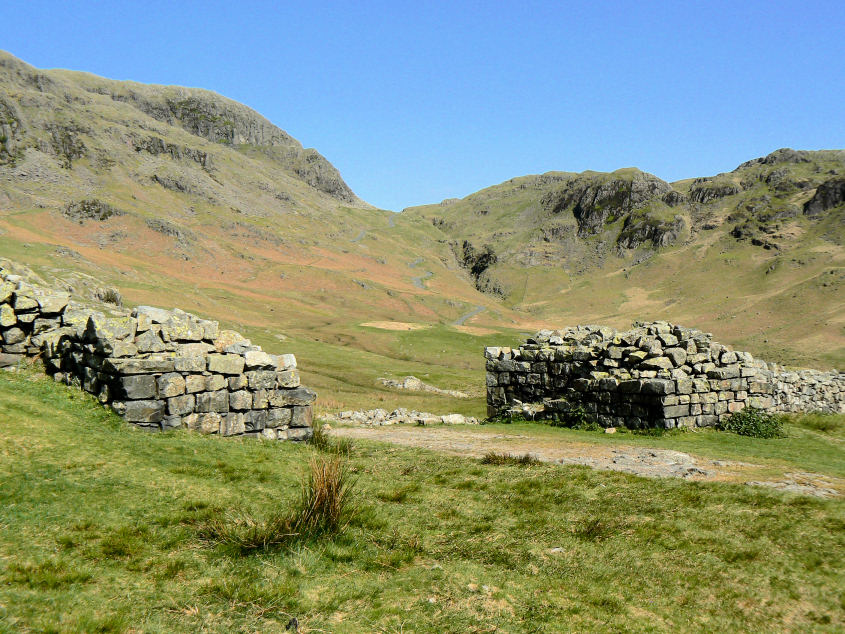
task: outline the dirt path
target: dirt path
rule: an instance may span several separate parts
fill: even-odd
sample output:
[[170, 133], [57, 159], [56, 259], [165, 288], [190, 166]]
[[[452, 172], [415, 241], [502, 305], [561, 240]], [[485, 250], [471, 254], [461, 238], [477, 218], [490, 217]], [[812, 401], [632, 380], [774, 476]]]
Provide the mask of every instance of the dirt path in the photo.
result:
[[770, 487], [792, 492], [820, 497], [833, 497], [845, 492], [845, 480], [813, 473], [787, 473], [775, 480], [761, 479], [762, 466], [743, 462], [703, 458], [672, 450], [621, 445], [614, 446], [598, 445], [515, 434], [485, 434], [456, 427], [439, 426], [423, 427], [335, 427], [331, 434], [352, 439], [365, 439], [433, 450], [450, 454], [479, 458], [490, 452], [518, 455], [530, 454], [541, 461], [589, 466], [597, 469], [619, 471], [649, 477], [674, 477], [697, 481], [717, 481], [743, 483]]
[[476, 306], [473, 310], [457, 319], [457, 320], [453, 322], [453, 325], [458, 326], [464, 325], [466, 321], [485, 310], [485, 307], [481, 306]]

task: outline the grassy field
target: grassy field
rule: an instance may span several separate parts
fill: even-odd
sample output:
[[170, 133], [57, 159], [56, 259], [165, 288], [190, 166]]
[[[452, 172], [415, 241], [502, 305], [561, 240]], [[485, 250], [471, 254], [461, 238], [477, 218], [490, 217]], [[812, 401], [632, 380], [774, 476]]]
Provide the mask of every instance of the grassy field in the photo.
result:
[[[744, 486], [659, 480], [557, 465], [499, 465], [365, 443], [356, 444], [346, 461], [354, 479], [357, 513], [342, 536], [297, 542], [281, 550], [241, 555], [204, 539], [209, 522], [230, 522], [238, 510], [262, 517], [294, 505], [314, 447], [206, 437], [180, 432], [152, 435], [134, 431], [83, 394], [32, 373], [0, 374], [0, 631], [106, 632], [241, 631], [282, 631], [292, 616], [298, 617], [302, 632], [840, 631], [845, 624], [845, 507], [840, 500], [818, 500]], [[730, 450], [737, 456], [757, 456], [753, 439], [734, 440]], [[677, 447], [683, 436], [636, 438], [635, 442]], [[535, 433], [575, 433], [536, 427]]]

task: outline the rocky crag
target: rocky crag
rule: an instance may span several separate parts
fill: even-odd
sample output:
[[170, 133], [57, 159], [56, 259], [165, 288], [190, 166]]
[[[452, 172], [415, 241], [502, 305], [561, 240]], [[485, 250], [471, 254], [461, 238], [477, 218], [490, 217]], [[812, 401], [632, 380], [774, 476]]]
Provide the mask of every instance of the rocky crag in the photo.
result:
[[542, 330], [517, 348], [489, 347], [485, 350], [488, 413], [492, 416], [522, 410], [535, 417], [559, 419], [586, 415], [606, 427], [702, 427], [715, 425], [730, 415], [747, 407], [780, 412], [813, 411], [845, 413], [845, 373], [808, 370], [790, 371], [713, 341], [711, 334], [661, 321], [635, 324], [631, 330], [620, 333], [610, 327], [580, 326], [555, 331]]
[[201, 319], [183, 311], [142, 306], [111, 317], [73, 301], [69, 294], [47, 289], [0, 268], [0, 365], [11, 366], [27, 358], [40, 358], [47, 372], [58, 381], [82, 387], [133, 425], [152, 431], [181, 428], [226, 436], [252, 435], [275, 440], [304, 440], [311, 436], [312, 408], [317, 394], [301, 385], [293, 354], [270, 355], [234, 331], [220, 330], [218, 322]]

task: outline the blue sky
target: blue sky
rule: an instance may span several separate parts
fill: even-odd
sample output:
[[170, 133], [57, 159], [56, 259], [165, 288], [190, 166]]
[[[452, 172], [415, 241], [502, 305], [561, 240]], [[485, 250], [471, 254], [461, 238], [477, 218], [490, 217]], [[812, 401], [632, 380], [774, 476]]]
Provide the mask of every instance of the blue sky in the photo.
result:
[[49, 2], [5, 0], [0, 47], [38, 67], [83, 70], [112, 78], [209, 88], [255, 108], [308, 147], [315, 147], [337, 166], [350, 186], [366, 201], [391, 210], [461, 196], [515, 176], [552, 170], [610, 170], [634, 165], [668, 180], [714, 174], [781, 147], [810, 149], [845, 148], [845, 1], [579, 2], [263, 2]]

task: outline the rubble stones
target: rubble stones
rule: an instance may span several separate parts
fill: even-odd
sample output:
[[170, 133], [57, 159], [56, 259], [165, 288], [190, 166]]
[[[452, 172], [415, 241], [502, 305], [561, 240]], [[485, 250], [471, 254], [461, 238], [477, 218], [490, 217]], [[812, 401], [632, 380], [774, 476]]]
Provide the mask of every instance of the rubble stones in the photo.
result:
[[30, 284], [0, 268], [0, 365], [15, 365], [26, 356], [39, 356], [56, 380], [81, 386], [128, 421], [148, 430], [185, 428], [208, 434], [237, 435], [252, 433], [268, 439], [307, 439], [311, 434], [312, 408], [317, 394], [301, 386], [294, 355], [269, 355], [234, 331], [220, 330], [217, 322], [201, 319], [183, 311], [141, 306], [131, 311], [109, 307], [110, 315], [83, 307], [64, 294]]
[[667, 428], [714, 425], [724, 418], [747, 407], [776, 411], [816, 411], [845, 413], [845, 373], [808, 370], [789, 372], [778, 366], [754, 359], [751, 354], [733, 350], [712, 340], [711, 334], [665, 322], [636, 323], [631, 330], [619, 333], [612, 329], [595, 326], [579, 326], [558, 330], [542, 330], [517, 348], [489, 347], [485, 350], [488, 415], [518, 412], [534, 417], [560, 418], [578, 407], [606, 427], [626, 426], [633, 427], [657, 426]]

